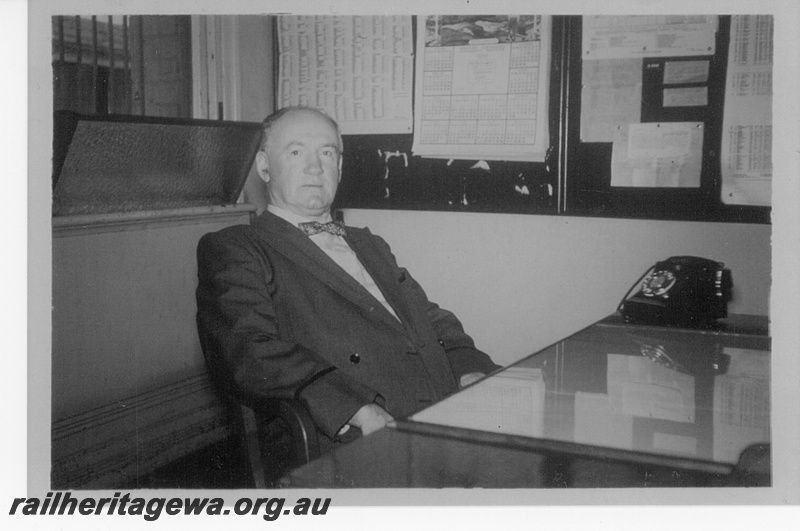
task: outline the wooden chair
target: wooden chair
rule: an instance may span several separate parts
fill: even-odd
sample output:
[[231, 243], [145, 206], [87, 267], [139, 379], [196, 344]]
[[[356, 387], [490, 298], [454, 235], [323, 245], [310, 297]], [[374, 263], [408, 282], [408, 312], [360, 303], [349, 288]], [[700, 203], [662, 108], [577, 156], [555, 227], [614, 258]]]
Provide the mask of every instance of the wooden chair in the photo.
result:
[[320, 455], [318, 436], [312, 419], [306, 408], [298, 401], [291, 399], [266, 398], [257, 396], [241, 394], [232, 398], [241, 417], [240, 434], [244, 452], [247, 457], [248, 481], [254, 488], [281, 487], [281, 478], [289, 471], [310, 461]]
[[283, 476], [293, 469], [307, 463], [321, 454], [316, 427], [307, 409], [300, 401], [290, 398], [271, 398], [241, 390], [235, 384], [227, 364], [210, 345], [202, 330], [198, 328], [201, 347], [205, 358], [207, 372], [218, 396], [227, 407], [227, 415], [231, 422], [234, 436], [238, 437], [246, 471], [243, 483], [247, 486], [258, 488], [278, 487]]

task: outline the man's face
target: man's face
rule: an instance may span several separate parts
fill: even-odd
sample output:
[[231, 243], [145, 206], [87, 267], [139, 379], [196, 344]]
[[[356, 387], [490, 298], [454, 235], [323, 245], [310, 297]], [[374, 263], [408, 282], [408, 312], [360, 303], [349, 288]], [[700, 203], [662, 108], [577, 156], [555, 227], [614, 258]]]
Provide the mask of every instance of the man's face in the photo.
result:
[[340, 164], [339, 139], [335, 127], [324, 117], [312, 112], [302, 111], [291, 111], [275, 123], [269, 134], [265, 149], [257, 154], [257, 166], [262, 178], [269, 183], [270, 202], [276, 206], [305, 217], [319, 217], [328, 213], [333, 202], [340, 178]]

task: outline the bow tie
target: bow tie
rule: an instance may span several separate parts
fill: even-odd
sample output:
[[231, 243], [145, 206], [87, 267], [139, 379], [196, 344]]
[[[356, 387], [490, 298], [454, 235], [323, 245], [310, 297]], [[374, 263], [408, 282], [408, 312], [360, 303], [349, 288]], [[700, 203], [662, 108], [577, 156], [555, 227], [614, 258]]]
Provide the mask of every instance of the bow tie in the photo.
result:
[[346, 236], [346, 230], [342, 222], [332, 221], [324, 224], [319, 222], [314, 221], [312, 222], [305, 222], [298, 224], [299, 227], [306, 235], [311, 236], [322, 232], [326, 232], [338, 236]]

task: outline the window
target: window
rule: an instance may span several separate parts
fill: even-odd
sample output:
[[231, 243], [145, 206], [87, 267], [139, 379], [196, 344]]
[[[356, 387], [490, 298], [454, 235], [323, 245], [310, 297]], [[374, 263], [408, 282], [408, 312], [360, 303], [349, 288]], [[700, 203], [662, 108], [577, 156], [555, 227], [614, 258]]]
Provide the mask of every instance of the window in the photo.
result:
[[190, 118], [192, 114], [192, 71], [191, 24], [189, 16], [56, 16], [52, 23], [52, 58], [54, 81], [54, 110], [69, 110], [84, 114], [127, 114]]

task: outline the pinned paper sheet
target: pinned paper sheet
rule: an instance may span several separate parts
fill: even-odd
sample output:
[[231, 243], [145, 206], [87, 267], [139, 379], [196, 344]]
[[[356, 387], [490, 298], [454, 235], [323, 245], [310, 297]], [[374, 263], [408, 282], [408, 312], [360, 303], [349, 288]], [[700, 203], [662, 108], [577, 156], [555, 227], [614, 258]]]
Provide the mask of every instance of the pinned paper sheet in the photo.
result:
[[305, 105], [321, 109], [337, 120], [343, 134], [410, 134], [413, 130], [413, 67], [414, 61], [412, 16], [336, 16], [284, 15], [277, 18], [277, 39], [279, 50], [278, 89], [278, 107]]
[[706, 83], [708, 79], [710, 67], [710, 61], [706, 60], [694, 60], [690, 61], [666, 61], [664, 68], [664, 85], [675, 84], [700, 83]]
[[663, 92], [663, 103], [664, 107], [677, 107], [704, 106], [708, 106], [708, 88], [704, 86], [700, 87], [691, 87], [665, 88]]
[[715, 53], [715, 39], [718, 23], [718, 16], [678, 15], [624, 15], [620, 16], [604, 15], [583, 16], [582, 35], [582, 59], [593, 60], [638, 57], [662, 57], [712, 55]]
[[613, 141], [611, 186], [626, 187], [699, 187], [702, 167], [703, 126], [702, 122], [665, 122], [622, 125], [617, 128]]
[[774, 24], [771, 16], [739, 15], [732, 18], [727, 74], [721, 150], [722, 202], [729, 204], [769, 206], [772, 200], [772, 160], [773, 42]]
[[580, 136], [582, 142], [611, 142], [614, 130], [620, 125], [640, 122], [642, 101], [642, 62], [640, 58], [629, 59], [621, 59], [590, 61], [584, 61], [582, 67], [581, 104], [581, 131]]

